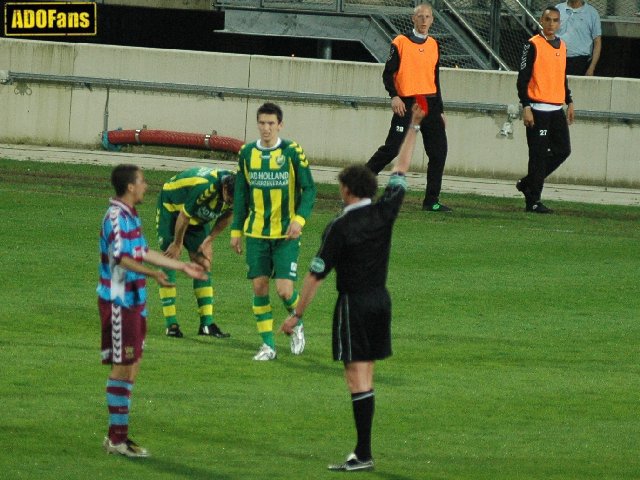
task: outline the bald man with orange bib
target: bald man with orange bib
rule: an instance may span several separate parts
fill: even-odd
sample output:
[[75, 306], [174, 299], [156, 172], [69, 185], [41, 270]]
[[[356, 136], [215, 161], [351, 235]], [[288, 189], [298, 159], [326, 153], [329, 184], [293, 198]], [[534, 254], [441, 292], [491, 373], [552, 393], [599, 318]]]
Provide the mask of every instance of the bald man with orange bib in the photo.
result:
[[[393, 115], [390, 129], [384, 145], [378, 149], [366, 164], [369, 169], [377, 174], [396, 157], [408, 128], [413, 128], [421, 132], [425, 150], [429, 159], [427, 171], [426, 191], [422, 210], [433, 212], [448, 212], [452, 210], [439, 202], [443, 174], [448, 148], [439, 77], [439, 47], [437, 41], [428, 34], [434, 19], [432, 6], [428, 3], [423, 3], [415, 7], [412, 19], [414, 26], [412, 32], [399, 35], [392, 41], [390, 53], [383, 72], [383, 83], [390, 97]], [[426, 115], [419, 125], [410, 127], [412, 109], [416, 96], [425, 96], [427, 101]]]
[[[516, 187], [525, 197], [525, 211], [544, 214], [553, 212], [540, 201], [545, 179], [567, 159], [571, 152], [570, 139], [568, 126], [574, 121], [574, 108], [566, 75], [566, 44], [555, 34], [560, 26], [560, 13], [557, 8], [550, 6], [545, 9], [540, 20], [542, 32], [530, 39], [524, 47], [517, 83], [518, 96], [523, 107], [523, 120], [526, 128], [527, 142], [529, 150], [528, 174], [517, 182]], [[568, 105], [566, 116], [563, 109], [564, 104]]]

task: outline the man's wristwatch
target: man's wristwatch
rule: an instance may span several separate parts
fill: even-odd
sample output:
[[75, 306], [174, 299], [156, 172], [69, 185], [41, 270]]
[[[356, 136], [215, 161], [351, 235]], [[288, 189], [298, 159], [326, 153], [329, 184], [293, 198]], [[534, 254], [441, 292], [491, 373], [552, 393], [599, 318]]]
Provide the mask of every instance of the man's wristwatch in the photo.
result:
[[418, 124], [411, 124], [410, 127], [414, 129], [416, 132], [420, 130], [420, 125]]

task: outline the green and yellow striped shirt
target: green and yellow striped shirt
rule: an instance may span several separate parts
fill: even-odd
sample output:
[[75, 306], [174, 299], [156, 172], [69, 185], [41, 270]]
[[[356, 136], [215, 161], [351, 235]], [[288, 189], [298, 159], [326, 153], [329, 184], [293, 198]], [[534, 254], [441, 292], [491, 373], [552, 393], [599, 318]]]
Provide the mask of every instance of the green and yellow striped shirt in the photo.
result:
[[186, 170], [176, 175], [163, 185], [159, 200], [159, 204], [164, 210], [177, 216], [182, 211], [189, 218], [189, 225], [201, 225], [216, 220], [224, 214], [231, 206], [224, 204], [222, 189], [222, 178], [232, 173], [225, 170], [215, 170], [210, 168], [202, 167]]
[[239, 237], [243, 233], [248, 237], [274, 239], [285, 238], [290, 222], [295, 219], [303, 226], [310, 215], [315, 201], [316, 189], [307, 160], [302, 148], [295, 142], [281, 139], [273, 148], [266, 148], [259, 146], [258, 142], [246, 144], [240, 149], [233, 208], [234, 214], [231, 230], [232, 237]]

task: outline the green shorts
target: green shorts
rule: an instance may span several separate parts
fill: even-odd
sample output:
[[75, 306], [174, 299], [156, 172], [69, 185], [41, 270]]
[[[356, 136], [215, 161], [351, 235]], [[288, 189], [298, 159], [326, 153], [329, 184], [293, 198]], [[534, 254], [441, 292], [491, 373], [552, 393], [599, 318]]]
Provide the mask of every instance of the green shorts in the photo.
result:
[[[165, 208], [157, 208], [156, 217], [156, 224], [159, 248], [164, 252], [174, 240], [175, 226], [178, 214], [167, 211]], [[210, 233], [211, 228], [209, 224], [201, 225], [189, 225], [185, 234], [184, 241], [184, 247], [190, 252], [197, 252], [197, 249]]]
[[248, 268], [247, 278], [251, 279], [262, 276], [266, 276], [277, 279], [288, 279], [293, 281], [297, 280], [297, 264], [300, 247], [300, 239], [291, 240], [283, 239], [265, 239], [246, 237], [246, 260]]

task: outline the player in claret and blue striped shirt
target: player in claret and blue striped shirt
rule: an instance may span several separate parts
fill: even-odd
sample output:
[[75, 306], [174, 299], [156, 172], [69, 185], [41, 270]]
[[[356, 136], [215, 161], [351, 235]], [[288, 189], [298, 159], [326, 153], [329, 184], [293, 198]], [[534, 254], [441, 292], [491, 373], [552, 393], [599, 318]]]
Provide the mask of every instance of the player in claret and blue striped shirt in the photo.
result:
[[162, 267], [180, 270], [193, 278], [207, 278], [202, 266], [192, 263], [186, 263], [163, 256], [160, 252], [150, 250], [143, 234], [141, 222], [135, 207], [142, 202], [148, 185], [140, 168], [134, 165], [119, 165], [112, 171], [111, 180], [117, 197], [111, 199], [109, 207], [103, 219], [99, 242], [101, 259], [99, 269], [100, 278], [97, 289], [102, 331], [102, 363], [111, 365], [106, 390], [109, 419], [108, 435], [104, 440], [103, 446], [108, 453], [119, 454], [131, 457], [145, 457], [149, 455], [146, 449], [136, 444], [128, 437], [129, 414], [132, 390], [140, 365], [146, 332], [147, 308], [146, 276], [154, 277], [160, 285], [167, 287], [172, 285], [163, 271], [150, 269], [143, 262]]

